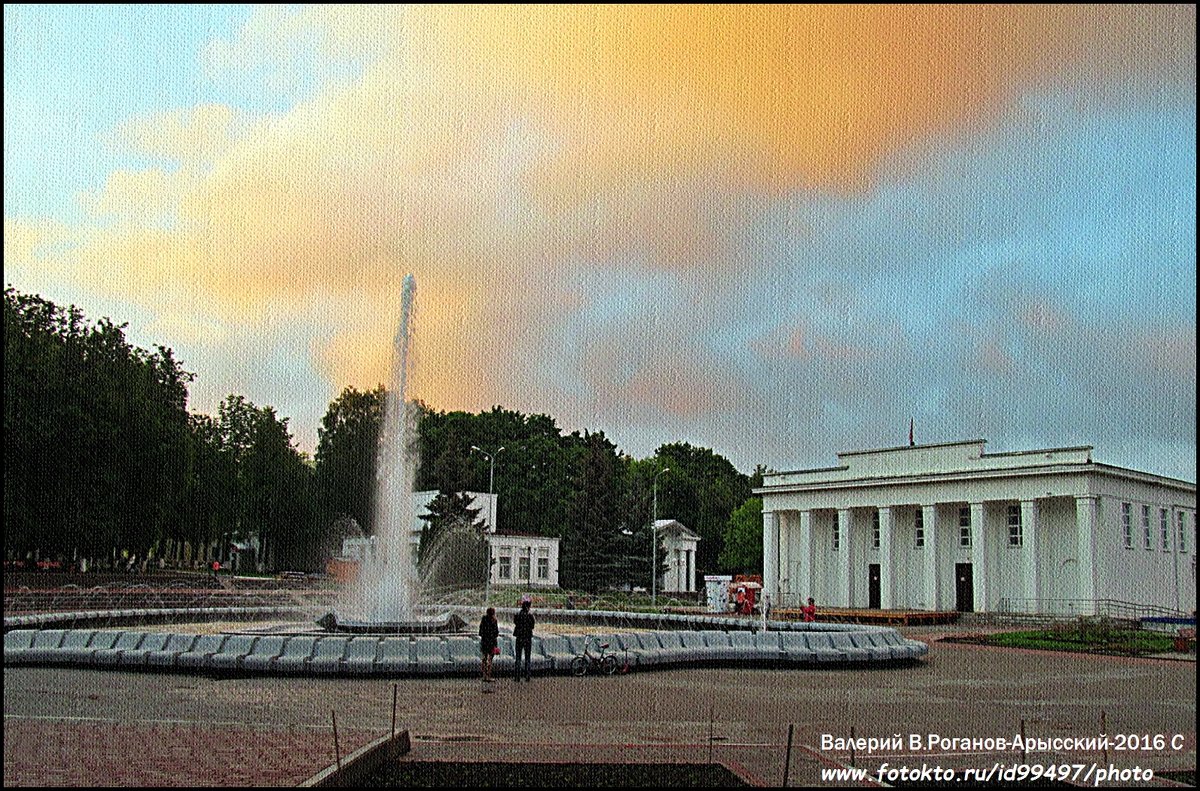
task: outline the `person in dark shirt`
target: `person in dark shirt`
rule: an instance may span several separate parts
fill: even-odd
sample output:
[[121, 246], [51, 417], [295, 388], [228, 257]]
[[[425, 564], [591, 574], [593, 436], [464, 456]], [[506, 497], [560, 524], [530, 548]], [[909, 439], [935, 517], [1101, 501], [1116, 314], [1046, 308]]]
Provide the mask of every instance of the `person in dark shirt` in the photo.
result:
[[498, 624], [494, 607], [489, 607], [481, 620], [479, 627], [482, 679], [486, 683], [493, 683], [492, 668], [493, 658], [498, 645]]
[[[523, 672], [524, 677], [527, 682], [531, 681], [531, 670], [530, 672], [532, 638], [535, 620], [530, 611], [532, 601], [528, 598], [523, 598], [519, 612], [514, 617], [514, 635], [516, 647], [516, 662], [514, 670], [514, 682], [519, 681]], [[522, 654], [524, 658], [523, 671], [521, 662]]]

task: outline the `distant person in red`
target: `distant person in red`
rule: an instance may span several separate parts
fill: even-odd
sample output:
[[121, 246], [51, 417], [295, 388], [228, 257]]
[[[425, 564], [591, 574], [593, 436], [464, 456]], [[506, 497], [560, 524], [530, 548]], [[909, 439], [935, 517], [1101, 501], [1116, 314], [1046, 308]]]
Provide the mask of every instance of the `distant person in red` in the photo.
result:
[[803, 622], [815, 622], [816, 608], [814, 599], [810, 596], [807, 600], [807, 604], [802, 608], [803, 618]]
[[211, 575], [213, 580], [217, 580], [217, 576], [221, 565], [219, 560], [214, 560], [211, 565]]

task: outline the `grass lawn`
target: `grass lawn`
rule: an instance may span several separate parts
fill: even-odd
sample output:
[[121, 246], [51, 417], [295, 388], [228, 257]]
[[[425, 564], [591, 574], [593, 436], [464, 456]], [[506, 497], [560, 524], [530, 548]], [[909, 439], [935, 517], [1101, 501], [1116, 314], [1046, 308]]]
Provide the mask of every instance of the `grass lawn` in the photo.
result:
[[990, 645], [1064, 651], [1126, 654], [1162, 653], [1173, 651], [1173, 638], [1169, 635], [1145, 630], [1072, 626], [1071, 628], [1030, 630], [979, 636], [971, 641]]

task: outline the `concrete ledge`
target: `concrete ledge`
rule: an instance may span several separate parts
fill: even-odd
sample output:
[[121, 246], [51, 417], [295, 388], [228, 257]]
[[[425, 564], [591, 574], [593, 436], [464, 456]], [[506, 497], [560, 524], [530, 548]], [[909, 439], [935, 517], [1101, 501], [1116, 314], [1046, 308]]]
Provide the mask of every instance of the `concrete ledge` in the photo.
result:
[[302, 783], [298, 787], [362, 787], [369, 778], [374, 774], [381, 764], [395, 760], [411, 751], [411, 742], [408, 730], [397, 732], [394, 738], [388, 734], [371, 742], [342, 759], [340, 772], [336, 762]]
[[[244, 672], [270, 674], [409, 676], [473, 675], [479, 672], [478, 640], [472, 635], [400, 637], [387, 636], [352, 657], [347, 655], [352, 642], [344, 635], [192, 635], [133, 632], [52, 629], [48, 630], [14, 630], [5, 635], [4, 664], [113, 665], [135, 668], [185, 668], [214, 673]], [[591, 653], [604, 642], [622, 665], [638, 668], [734, 664], [749, 666], [802, 666], [829, 663], [883, 663], [918, 659], [928, 653], [927, 645], [892, 634], [825, 633], [814, 631], [772, 633], [707, 631], [619, 633], [586, 638]], [[569, 672], [571, 659], [581, 653], [586, 639], [581, 636], [534, 636], [531, 671], [540, 675]], [[497, 676], [512, 672], [514, 646], [507, 640], [494, 666]]]

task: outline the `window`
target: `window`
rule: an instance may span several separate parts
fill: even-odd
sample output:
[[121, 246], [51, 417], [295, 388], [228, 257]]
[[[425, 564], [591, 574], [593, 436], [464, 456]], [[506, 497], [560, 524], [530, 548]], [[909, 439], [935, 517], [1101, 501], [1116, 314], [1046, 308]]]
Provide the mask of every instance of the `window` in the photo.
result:
[[833, 551], [839, 551], [840, 547], [840, 514], [835, 513], [833, 519], [832, 542], [832, 547]]
[[1183, 553], [1187, 551], [1186, 530], [1185, 524], [1186, 518], [1186, 514], [1181, 510], [1178, 514], [1177, 525], [1177, 551]]
[[880, 515], [877, 509], [873, 514], [872, 522], [873, 530], [873, 549], [880, 550], [881, 540]]
[[540, 580], [548, 580], [549, 576], [549, 558], [544, 556], [539, 556], [537, 562], [537, 578]]
[[530, 572], [531, 564], [529, 555], [523, 555], [518, 558], [518, 568], [519, 572], [518, 577], [522, 580], [530, 580]]
[[959, 508], [960, 544], [961, 547], [969, 547], [972, 545], [971, 524], [971, 513], [969, 505]]
[[1007, 518], [1009, 542], [1009, 546], [1019, 547], [1023, 544], [1022, 522], [1021, 507], [1018, 505], [1009, 505], [1007, 508]]
[[1133, 549], [1132, 515], [1131, 508], [1131, 503], [1122, 502], [1122, 520], [1124, 535], [1124, 543], [1126, 549]]
[[1149, 505], [1142, 505], [1142, 517], [1144, 537], [1144, 549], [1148, 550], [1152, 549], [1151, 514], [1151, 509]]
[[923, 522], [923, 509], [919, 507], [915, 510], [914, 518], [915, 536], [915, 548], [923, 548], [925, 544], [925, 538]]
[[499, 558], [499, 577], [502, 579], [511, 579], [512, 575], [511, 555], [503, 554]]
[[1161, 551], [1165, 552], [1170, 552], [1170, 526], [1169, 511], [1165, 508], [1160, 508]]

